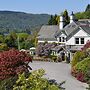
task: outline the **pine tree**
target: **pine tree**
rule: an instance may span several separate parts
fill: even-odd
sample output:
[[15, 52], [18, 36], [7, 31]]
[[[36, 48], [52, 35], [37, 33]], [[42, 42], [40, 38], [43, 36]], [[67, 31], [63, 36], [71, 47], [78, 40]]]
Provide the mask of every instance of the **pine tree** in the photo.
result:
[[68, 11], [66, 9], [63, 13], [64, 20], [65, 22], [65, 27], [68, 23], [69, 25], [69, 20]]
[[48, 22], [48, 25], [57, 25], [58, 23], [57, 17], [58, 17], [56, 13], [54, 16], [52, 14], [51, 17]]
[[48, 22], [48, 25], [52, 25], [53, 20], [53, 16], [52, 14]]
[[85, 12], [90, 11], [90, 4], [88, 4], [86, 8]]

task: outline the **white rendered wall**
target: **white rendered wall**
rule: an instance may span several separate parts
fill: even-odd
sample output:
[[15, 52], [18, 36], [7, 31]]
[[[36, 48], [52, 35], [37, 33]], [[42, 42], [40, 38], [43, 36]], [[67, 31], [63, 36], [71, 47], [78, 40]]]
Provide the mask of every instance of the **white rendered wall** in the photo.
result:
[[[58, 43], [58, 41], [57, 41], [46, 41], [49, 43], [55, 43], [53, 42]], [[38, 43], [43, 43], [46, 42], [42, 40], [38, 40]]]
[[64, 37], [65, 38], [65, 42], [60, 42], [62, 43], [66, 43], [66, 35], [62, 33], [61, 35], [57, 37], [57, 40], [60, 44], [59, 39], [59, 37]]
[[60, 18], [59, 29], [62, 30], [64, 25], [64, 24], [63, 20], [64, 22], [63, 16], [60, 16]]
[[[78, 31], [80, 32], [78, 32], [66, 42], [66, 45], [76, 45], [75, 42], [75, 38], [84, 38], [85, 42], [85, 45], [87, 41], [90, 40], [90, 35], [88, 35], [85, 31], [81, 30]], [[81, 45], [83, 44], [79, 44], [77, 45]]]
[[72, 14], [70, 17], [70, 22], [71, 24], [74, 20], [74, 18]]

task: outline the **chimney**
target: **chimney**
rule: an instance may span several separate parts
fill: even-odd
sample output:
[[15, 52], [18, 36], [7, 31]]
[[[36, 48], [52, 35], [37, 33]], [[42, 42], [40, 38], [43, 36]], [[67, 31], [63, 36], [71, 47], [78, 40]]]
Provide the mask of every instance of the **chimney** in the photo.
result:
[[70, 22], [71, 24], [74, 20], [75, 19], [74, 16], [73, 11], [72, 14], [70, 16]]
[[63, 16], [60, 16], [60, 18], [59, 29], [62, 30], [64, 26], [64, 20]]

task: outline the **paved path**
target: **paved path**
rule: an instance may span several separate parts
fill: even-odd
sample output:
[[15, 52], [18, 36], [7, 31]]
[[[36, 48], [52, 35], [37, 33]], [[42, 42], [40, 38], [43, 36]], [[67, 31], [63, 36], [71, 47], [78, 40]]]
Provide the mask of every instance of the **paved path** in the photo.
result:
[[83, 83], [82, 83], [74, 78], [74, 77], [71, 76], [70, 71], [70, 64], [67, 64], [63, 62], [61, 63], [48, 62], [44, 62], [36, 61], [32, 63], [30, 63], [30, 65], [34, 71], [35, 70], [42, 68], [46, 71], [46, 76], [44, 76], [50, 79], [54, 79], [58, 82], [61, 83], [59, 82], [66, 81], [66, 83], [62, 86], [67, 89], [64, 90], [86, 90], [87, 84]]

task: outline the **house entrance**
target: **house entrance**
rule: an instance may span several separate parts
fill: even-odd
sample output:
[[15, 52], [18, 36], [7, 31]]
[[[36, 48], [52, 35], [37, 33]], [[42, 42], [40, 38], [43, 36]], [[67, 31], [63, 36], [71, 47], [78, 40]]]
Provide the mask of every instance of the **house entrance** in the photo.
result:
[[65, 59], [65, 53], [63, 52], [61, 52], [61, 60], [64, 61]]

